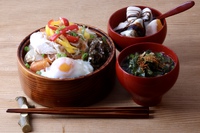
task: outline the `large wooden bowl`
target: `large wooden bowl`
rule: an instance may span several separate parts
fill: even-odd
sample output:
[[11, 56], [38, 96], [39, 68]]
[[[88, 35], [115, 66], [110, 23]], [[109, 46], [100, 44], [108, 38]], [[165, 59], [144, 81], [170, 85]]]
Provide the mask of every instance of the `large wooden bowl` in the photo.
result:
[[[102, 99], [109, 93], [113, 86], [115, 79], [115, 66], [116, 56], [114, 43], [111, 39], [106, 33], [99, 29], [85, 25], [95, 32], [100, 36], [105, 36], [107, 40], [109, 45], [111, 46], [112, 50], [111, 54], [107, 61], [97, 70], [88, 75], [79, 77], [79, 78], [59, 80], [61, 79], [54, 79], [43, 77], [32, 72], [24, 66], [24, 58], [25, 54], [24, 49], [25, 46], [29, 45], [30, 41], [30, 36], [32, 33], [26, 37], [24, 39], [20, 44], [18, 48], [17, 54], [18, 64], [19, 76], [22, 88], [25, 94], [31, 99], [37, 103], [44, 106], [51, 107], [55, 107], [78, 106], [87, 106], [95, 103]], [[39, 31], [39, 29], [33, 32]]]

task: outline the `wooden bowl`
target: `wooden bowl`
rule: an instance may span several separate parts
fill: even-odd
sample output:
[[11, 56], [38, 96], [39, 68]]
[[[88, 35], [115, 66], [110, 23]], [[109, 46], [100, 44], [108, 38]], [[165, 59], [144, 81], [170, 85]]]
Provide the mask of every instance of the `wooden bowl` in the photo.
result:
[[[110, 16], [107, 27], [107, 31], [109, 36], [111, 37], [115, 44], [116, 48], [120, 51], [129, 46], [137, 43], [146, 42], [153, 42], [162, 44], [164, 42], [167, 32], [167, 24], [165, 19], [162, 20], [163, 28], [161, 30], [154, 34], [149, 36], [139, 37], [129, 37], [123, 36], [113, 30], [120, 22], [124, 22], [126, 19], [126, 12], [127, 6], [116, 11]], [[148, 7], [152, 12], [154, 16], [155, 17], [161, 15], [161, 12], [153, 8], [149, 7]], [[139, 7], [142, 9], [146, 8], [148, 6], [136, 6]]]
[[95, 103], [104, 98], [111, 90], [114, 84], [115, 78], [115, 66], [116, 56], [114, 43], [111, 39], [106, 33], [99, 29], [94, 27], [85, 25], [87, 27], [98, 35], [101, 36], [105, 36], [108, 42], [112, 49], [111, 55], [104, 64], [103, 66], [91, 73], [87, 75], [76, 78], [70, 79], [54, 79], [48, 78], [35, 74], [25, 67], [24, 58], [25, 54], [24, 47], [30, 44], [30, 35], [35, 32], [39, 31], [39, 29], [26, 36], [20, 44], [17, 52], [18, 66], [19, 76], [22, 88], [25, 94], [31, 99], [37, 103], [44, 106], [51, 107], [55, 107], [78, 106], [87, 106]]
[[[145, 43], [140, 43], [133, 45], [130, 46], [121, 51], [118, 57], [117, 56], [116, 67], [116, 74], [119, 81], [122, 85], [131, 95], [134, 101], [138, 104], [144, 106], [154, 106], [160, 103], [161, 100], [163, 95], [172, 88], [176, 81], [178, 77], [179, 73], [179, 61], [177, 55], [170, 49], [163, 45], [155, 43], [147, 42], [143, 42]], [[156, 77], [139, 77], [128, 73], [124, 70], [121, 68], [120, 64], [128, 55], [133, 54], [136, 52], [141, 53], [145, 51], [150, 50], [154, 52], [163, 52], [170, 57], [171, 57], [175, 64], [175, 67], [171, 71], [164, 75]]]

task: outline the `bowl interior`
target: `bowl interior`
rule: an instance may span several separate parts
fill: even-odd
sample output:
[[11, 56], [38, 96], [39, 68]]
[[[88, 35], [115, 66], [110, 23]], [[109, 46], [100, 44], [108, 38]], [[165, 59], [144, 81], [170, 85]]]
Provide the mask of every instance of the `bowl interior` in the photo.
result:
[[173, 60], [176, 64], [178, 62], [178, 58], [174, 51], [173, 51], [167, 47], [161, 44], [149, 42], [143, 42], [145, 43], [140, 43], [132, 45], [126, 48], [121, 51], [118, 57], [118, 61], [119, 63], [122, 62], [123, 59], [129, 55], [133, 53], [137, 52], [141, 53], [147, 50], [152, 50], [154, 52], [163, 52], [173, 59]]
[[[120, 22], [122, 22], [126, 21], [126, 11], [127, 7], [123, 7], [125, 8], [120, 9], [113, 13], [109, 19], [108, 23], [108, 27], [107, 28], [109, 36], [112, 38], [115, 44], [116, 48], [120, 51], [126, 47], [127, 47], [133, 44], [143, 42], [150, 42], [163, 43], [164, 40], [166, 35], [167, 30], [167, 26], [166, 21], [165, 19], [161, 20], [162, 24], [163, 24], [163, 28], [161, 30], [154, 34], [149, 36], [139, 37], [134, 37], [136, 38], [123, 36], [113, 30], [116, 26], [117, 27]], [[162, 13], [155, 9], [150, 7], [147, 8], [150, 8], [155, 18], [160, 15], [162, 14]], [[148, 6], [136, 6], [139, 7], [142, 9], [146, 8]]]
[[[111, 38], [103, 31], [99, 29], [92, 26], [90, 26], [83, 24], [77, 24], [79, 25], [83, 25], [87, 27], [94, 32], [99, 36], [104, 36], [106, 39], [108, 44], [111, 48], [111, 52], [109, 58], [107, 60], [100, 68], [89, 74], [75, 78], [71, 78], [63, 79], [62, 80], [74, 80], [86, 77], [91, 75], [97, 73], [106, 67], [111, 61], [115, 56], [116, 52], [115, 54], [115, 46]], [[30, 40], [29, 40], [31, 35], [35, 32], [41, 31], [39, 30], [45, 27], [43, 27], [41, 28], [36, 30], [31, 33], [26, 37], [24, 39], [20, 44], [18, 48], [17, 55], [19, 64], [29, 73], [34, 76], [47, 79], [52, 80], [59, 80], [61, 79], [54, 79], [41, 76], [33, 72], [26, 68], [24, 64], [25, 64], [24, 61], [24, 57], [26, 53], [24, 50], [24, 47], [28, 46], [30, 44]]]
[[[122, 22], [126, 21], [126, 11], [127, 7], [125, 7], [123, 8], [118, 10], [112, 14], [109, 20], [109, 24], [112, 29], [113, 29], [118, 26], [119, 23]], [[155, 18], [162, 14], [161, 12], [153, 8], [146, 6], [137, 6], [135, 7], [140, 7], [142, 9], [146, 8], [150, 8], [154, 16], [154, 18]], [[165, 23], [163, 20], [162, 22], [163, 26]]]

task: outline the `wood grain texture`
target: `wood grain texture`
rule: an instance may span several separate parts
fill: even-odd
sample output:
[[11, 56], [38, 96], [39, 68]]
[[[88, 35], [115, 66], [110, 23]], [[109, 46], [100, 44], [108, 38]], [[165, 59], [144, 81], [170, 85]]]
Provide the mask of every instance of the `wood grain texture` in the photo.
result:
[[[107, 60], [101, 67], [90, 74], [76, 78], [67, 79], [59, 80], [60, 79], [46, 78], [38, 75], [32, 72], [25, 67], [24, 58], [25, 54], [24, 47], [30, 45], [30, 36], [32, 33], [26, 36], [20, 44], [17, 51], [18, 69], [21, 84], [25, 94], [31, 99], [37, 103], [44, 106], [51, 107], [58, 107], [81, 106], [88, 106], [97, 102], [101, 100], [107, 96], [113, 88], [114, 82], [113, 77], [115, 77], [115, 69], [113, 69], [115, 66], [116, 52], [114, 44], [112, 40], [106, 33], [99, 29], [91, 26], [86, 25], [84, 26], [96, 33], [97, 36], [102, 37], [104, 36], [110, 48], [110, 54]], [[40, 29], [37, 30], [32, 32], [38, 32]]]
[[[196, 0], [195, 2], [195, 6], [187, 11], [173, 17], [167, 18], [168, 30], [166, 39], [164, 44], [174, 50], [178, 55], [180, 62], [180, 74], [175, 86], [164, 96], [160, 105], [153, 108], [155, 111], [153, 119], [124, 120], [103, 119], [75, 119], [64, 116], [44, 115], [32, 115], [33, 133], [95, 133], [122, 133], [142, 132], [156, 133], [154, 132], [165, 133], [171, 132], [180, 133], [188, 133], [192, 132], [196, 133], [200, 132], [200, 78], [200, 74], [199, 70], [200, 66], [200, 58], [199, 54], [200, 46], [200, 23], [199, 21], [200, 15], [199, 11], [200, 7], [200, 1]], [[126, 0], [81, 0], [59, 0], [47, 2], [47, 1], [36, 0], [32, 1], [28, 0], [20, 0], [14, 1], [0, 0], [0, 12], [1, 16], [0, 27], [0, 85], [0, 131], [12, 133], [21, 132], [20, 126], [18, 125], [19, 115], [15, 114], [7, 114], [6, 109], [11, 108], [18, 107], [14, 97], [22, 95], [26, 96], [23, 92], [19, 81], [16, 56], [18, 46], [25, 36], [31, 32], [45, 25], [48, 20], [53, 18], [55, 19], [61, 16], [66, 17], [72, 21], [95, 26], [105, 31], [106, 33], [108, 17], [117, 9], [131, 5], [146, 5], [151, 6], [159, 10], [163, 13], [173, 8], [177, 5], [184, 3], [186, 0], [169, 0], [165, 1], [161, 0], [142, 0], [138, 1]], [[93, 106], [137, 106], [132, 100], [130, 96], [121, 86], [117, 81], [114, 90], [102, 101]], [[35, 104], [34, 102], [28, 99], [28, 103]], [[41, 107], [37, 103], [36, 107]]]
[[113, 118], [134, 119], [135, 118], [141, 119], [144, 118], [149, 118], [149, 114], [153, 112], [151, 111], [149, 111], [149, 107], [64, 107], [65, 108], [61, 107], [57, 108], [35, 108], [23, 109], [19, 108], [15, 109], [9, 109], [5, 112], [12, 113], [19, 113], [38, 114], [45, 114], [64, 115], [73, 116], [76, 118], [108, 118], [106, 119]]

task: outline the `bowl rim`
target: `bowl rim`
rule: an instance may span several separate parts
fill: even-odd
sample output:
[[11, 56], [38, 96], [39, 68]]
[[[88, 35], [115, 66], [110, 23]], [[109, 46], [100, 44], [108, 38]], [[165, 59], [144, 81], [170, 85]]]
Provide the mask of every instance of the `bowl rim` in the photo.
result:
[[[116, 67], [117, 65], [120, 67], [118, 67], [121, 71], [127, 75], [138, 79], [145, 80], [152, 80], [160, 78], [163, 78], [169, 75], [173, 72], [175, 71], [175, 69], [178, 69], [179, 72], [180, 63], [179, 65], [179, 60], [177, 54], [171, 49], [166, 46], [163, 45], [158, 43], [150, 42], [140, 42], [142, 43], [137, 43], [129, 46], [123, 49], [119, 54], [116, 60]], [[164, 75], [159, 76], [155, 77], [142, 77], [136, 76], [127, 72], [123, 69], [122, 68], [119, 61], [120, 56], [124, 53], [130, 48], [139, 46], [140, 45], [155, 45], [153, 46], [161, 47], [168, 50], [168, 51], [172, 52], [172, 53], [175, 58], [175, 62], [174, 60], [171, 56], [167, 54], [167, 55], [171, 57], [175, 63], [175, 66], [173, 70], [172, 68], [172, 70]], [[123, 57], [122, 61], [124, 59]]]
[[[23, 61], [24, 59], [20, 57], [24, 57], [22, 55], [22, 51], [25, 46], [25, 42], [29, 41], [31, 35], [36, 32], [39, 31], [39, 30], [45, 28], [43, 27], [42, 27], [32, 32], [25, 37], [20, 43], [17, 49], [17, 58], [18, 66], [19, 64], [21, 68], [29, 74], [35, 77], [46, 80], [53, 81], [61, 81], [59, 82], [66, 81], [79, 80], [84, 78], [89, 77], [93, 75], [98, 74], [101, 70], [105, 69], [105, 67], [109, 65], [109, 64], [113, 59], [113, 57], [116, 61], [115, 57], [116, 55], [116, 50], [113, 40], [109, 37], [107, 33], [100, 29], [96, 27], [89, 25], [80, 23], [76, 23], [74, 24], [85, 26], [100, 34], [105, 36], [109, 42], [109, 44], [111, 48], [111, 53], [106, 62], [98, 69], [86, 75], [81, 76], [74, 78], [68, 78], [62, 79], [54, 78], [50, 78], [39, 75], [26, 68], [24, 64], [23, 66], [24, 61]], [[19, 70], [19, 67], [18, 68]]]
[[[142, 37], [137, 37], [133, 38], [135, 37], [124, 36], [114, 31], [113, 28], [110, 23], [111, 23], [111, 18], [115, 17], [114, 16], [114, 15], [123, 10], [125, 10], [130, 6], [126, 6], [126, 7], [121, 8], [115, 11], [109, 18], [108, 23], [108, 27], [112, 33], [119, 37], [122, 37], [126, 39], [136, 39], [137, 40], [147, 38], [155, 35], [159, 33], [163, 30], [164, 27], [167, 27], [167, 22], [165, 18], [163, 20], [162, 18], [163, 26], [158, 32], [157, 32], [151, 35]], [[157, 13], [162, 14], [160, 11], [154, 8], [147, 6], [136, 5], [134, 6], [139, 7], [143, 9], [146, 8], [150, 8], [152, 11], [152, 9], [157, 12]]]

